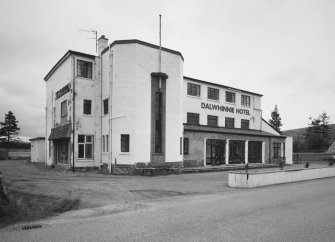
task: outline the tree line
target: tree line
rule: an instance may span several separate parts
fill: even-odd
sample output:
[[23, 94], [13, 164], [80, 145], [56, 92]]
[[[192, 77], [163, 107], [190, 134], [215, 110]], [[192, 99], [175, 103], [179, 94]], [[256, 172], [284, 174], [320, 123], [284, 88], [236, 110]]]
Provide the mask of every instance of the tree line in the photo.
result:
[[[332, 142], [332, 138], [330, 135], [331, 129], [329, 125], [331, 117], [325, 112], [323, 112], [315, 118], [311, 117], [309, 119], [310, 121], [306, 130], [306, 134], [302, 134], [302, 138], [300, 141], [300, 137], [298, 134], [298, 140], [294, 141], [293, 148], [293, 152], [306, 151], [323, 151], [328, 149]], [[280, 114], [279, 115], [277, 104], [274, 109], [271, 113], [271, 118], [269, 122], [273, 127], [276, 131], [282, 134], [280, 128], [283, 124], [282, 125]]]

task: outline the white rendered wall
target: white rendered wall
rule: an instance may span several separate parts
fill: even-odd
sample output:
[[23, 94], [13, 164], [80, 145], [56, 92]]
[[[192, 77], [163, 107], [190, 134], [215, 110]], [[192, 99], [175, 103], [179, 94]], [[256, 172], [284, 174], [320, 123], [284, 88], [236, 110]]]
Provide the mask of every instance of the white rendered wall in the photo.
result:
[[[68, 58], [51, 76], [46, 82], [46, 108], [47, 106], [46, 115], [46, 137], [45, 137], [47, 145], [46, 146], [47, 149], [46, 164], [50, 166], [53, 162], [53, 156], [49, 152], [49, 142], [48, 137], [50, 136], [51, 130], [53, 127], [53, 108], [56, 106], [55, 99], [56, 92], [62, 88], [67, 84], [71, 82], [72, 78], [72, 65], [71, 58]], [[56, 116], [56, 120], [60, 120], [60, 117]], [[67, 114], [71, 116], [71, 114]]]
[[287, 137], [285, 141], [285, 153], [286, 161], [285, 159], [286, 164], [293, 164], [293, 137]]
[[[49, 154], [49, 142], [48, 137], [50, 136], [51, 130], [54, 126], [53, 123], [55, 118], [55, 123], [59, 124], [61, 119], [60, 114], [60, 106], [62, 101], [67, 100], [68, 102], [68, 120], [73, 120], [72, 117], [73, 111], [72, 96], [71, 92], [67, 93], [58, 99], [55, 99], [56, 92], [58, 91], [66, 85], [70, 83], [72, 88], [73, 80], [73, 68], [77, 69], [76, 65], [77, 59], [93, 62], [92, 79], [89, 78], [75, 77], [76, 102], [75, 109], [75, 149], [75, 167], [88, 166], [97, 166], [101, 158], [99, 150], [100, 148], [100, 122], [99, 124], [100, 116], [100, 106], [99, 85], [96, 80], [98, 72], [97, 64], [94, 60], [80, 56], [75, 56], [75, 66], [73, 66], [73, 60], [71, 55], [70, 57], [66, 59], [50, 77], [46, 82], [46, 95], [47, 117], [46, 125], [47, 159], [46, 165], [50, 165], [53, 164], [53, 154]], [[93, 159], [85, 160], [78, 160], [78, 145], [77, 140], [78, 134], [90, 135], [94, 135], [93, 154]], [[85, 99], [92, 100], [92, 115], [83, 115], [83, 100]], [[69, 153], [71, 165], [72, 163], [72, 144]], [[53, 153], [54, 146], [50, 151]], [[55, 109], [55, 116], [53, 113]], [[70, 142], [72, 143], [72, 136]]]
[[[112, 83], [113, 81], [112, 104], [112, 161], [114, 162], [116, 157], [118, 164], [133, 164], [137, 162], [150, 162], [151, 152], [151, 72], [159, 72], [158, 61], [158, 50], [153, 48], [137, 44], [119, 44], [112, 47], [113, 57]], [[183, 63], [180, 56], [162, 51], [162, 72], [166, 73], [169, 77], [166, 81], [166, 138], [165, 142], [166, 152], [165, 151], [166, 162], [182, 161], [182, 156], [180, 153], [179, 141], [182, 136], [182, 107], [181, 102], [182, 88], [181, 84], [182, 78], [182, 69]], [[122, 153], [120, 146], [120, 134], [130, 134], [130, 153]]]
[[[247, 93], [243, 93], [242, 91], [234, 89], [229, 89], [191, 80], [184, 78], [183, 103], [183, 122], [187, 124], [187, 112], [200, 113], [200, 125], [207, 125], [207, 115], [218, 116], [218, 126], [225, 127], [225, 117], [230, 117], [235, 119], [235, 128], [241, 128], [241, 119], [250, 120], [249, 125], [251, 129], [261, 130], [261, 116], [260, 101], [261, 97]], [[196, 84], [201, 86], [200, 98], [198, 97], [187, 95], [187, 83], [191, 83]], [[229, 112], [225, 112], [218, 110], [213, 110], [202, 108], [201, 103], [217, 105], [228, 107], [234, 109], [234, 113]], [[207, 94], [207, 88], [209, 87], [219, 89], [219, 100], [208, 99]], [[236, 97], [235, 103], [230, 103], [225, 101], [226, 95], [225, 91], [229, 91], [235, 93]], [[241, 105], [241, 94], [245, 95], [250, 96], [250, 107], [245, 106]], [[236, 113], [236, 109], [241, 109], [248, 110], [250, 115]]]
[[291, 170], [266, 171], [261, 171], [257, 172], [249, 171], [248, 175], [244, 172], [228, 172], [228, 184], [230, 187], [249, 188], [269, 185], [285, 183], [308, 180], [330, 177], [335, 177], [335, 168], [331, 167], [326, 167], [324, 168], [314, 168]]

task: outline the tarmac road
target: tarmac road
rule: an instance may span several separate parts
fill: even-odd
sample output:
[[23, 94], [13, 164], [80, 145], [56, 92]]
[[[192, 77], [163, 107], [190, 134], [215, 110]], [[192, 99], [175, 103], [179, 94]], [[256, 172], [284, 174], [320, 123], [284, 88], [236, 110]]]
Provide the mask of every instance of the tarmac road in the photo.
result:
[[225, 193], [210, 195], [170, 197], [157, 202], [146, 208], [141, 208], [105, 216], [91, 218], [71, 220], [53, 220], [43, 221], [41, 229], [22, 231], [20, 227], [10, 227], [0, 230], [0, 241], [7, 241], [335, 241], [335, 178], [324, 179], [252, 189], [237, 189]]

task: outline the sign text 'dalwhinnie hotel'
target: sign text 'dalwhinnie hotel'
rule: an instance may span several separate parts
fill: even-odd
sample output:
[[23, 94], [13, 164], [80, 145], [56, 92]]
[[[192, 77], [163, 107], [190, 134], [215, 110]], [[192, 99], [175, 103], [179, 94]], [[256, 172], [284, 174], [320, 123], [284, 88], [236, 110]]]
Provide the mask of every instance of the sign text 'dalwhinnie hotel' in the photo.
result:
[[225, 112], [235, 113], [240, 114], [250, 115], [249, 110], [236, 108], [232, 107], [222, 106], [223, 105], [210, 104], [202, 102], [201, 104], [201, 108], [204, 109], [215, 110]]

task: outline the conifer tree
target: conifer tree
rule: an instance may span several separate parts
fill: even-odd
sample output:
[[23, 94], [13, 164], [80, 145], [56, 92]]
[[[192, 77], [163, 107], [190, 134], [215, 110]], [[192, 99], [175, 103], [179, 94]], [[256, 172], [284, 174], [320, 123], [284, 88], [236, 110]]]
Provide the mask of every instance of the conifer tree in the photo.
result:
[[281, 119], [280, 115], [278, 111], [277, 105], [275, 105], [275, 107], [273, 111], [271, 113], [271, 120], [270, 118], [269, 122], [275, 129], [275, 130], [281, 134], [280, 127], [282, 126]]
[[20, 129], [17, 125], [18, 122], [12, 111], [10, 111], [6, 114], [5, 115], [5, 120], [4, 122], [0, 122], [2, 127], [0, 133], [5, 134], [3, 135], [7, 137], [7, 152], [9, 152], [9, 147], [11, 136], [14, 135], [18, 134], [18, 130], [20, 130]]

